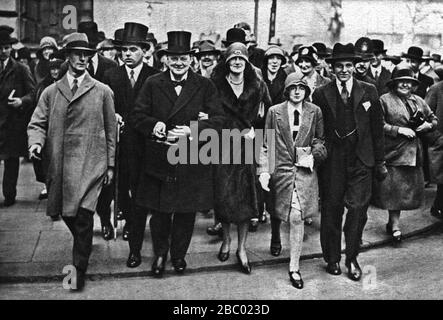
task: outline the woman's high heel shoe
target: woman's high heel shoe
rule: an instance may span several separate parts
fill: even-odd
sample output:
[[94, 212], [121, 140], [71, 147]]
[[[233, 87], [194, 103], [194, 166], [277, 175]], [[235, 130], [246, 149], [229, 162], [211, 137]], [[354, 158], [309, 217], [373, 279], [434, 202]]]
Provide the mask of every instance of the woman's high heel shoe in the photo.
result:
[[241, 271], [246, 274], [250, 274], [251, 272], [251, 267], [248, 260], [246, 263], [242, 262], [239, 255], [239, 253], [237, 250], [236, 254]]
[[[298, 289], [302, 289], [304, 287], [304, 283], [300, 273], [299, 271], [291, 272], [290, 270], [289, 275], [292, 286]], [[298, 275], [299, 277], [299, 279], [294, 279], [293, 275], [294, 273]]]
[[217, 256], [220, 261], [223, 262], [227, 261], [229, 259], [230, 253], [229, 251], [225, 252], [222, 251], [223, 247], [223, 243], [220, 248], [219, 252]]

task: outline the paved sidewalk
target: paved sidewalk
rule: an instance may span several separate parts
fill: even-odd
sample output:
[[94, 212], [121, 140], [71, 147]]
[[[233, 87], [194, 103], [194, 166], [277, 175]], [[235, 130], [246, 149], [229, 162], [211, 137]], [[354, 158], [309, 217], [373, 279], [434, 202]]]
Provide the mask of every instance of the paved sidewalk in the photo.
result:
[[[0, 282], [58, 281], [64, 277], [62, 271], [64, 266], [71, 263], [72, 236], [63, 221], [52, 222], [45, 214], [46, 200], [37, 201], [42, 185], [36, 182], [31, 163], [25, 163], [21, 166], [18, 187], [17, 203], [13, 206], [6, 208], [0, 204]], [[122, 240], [121, 235], [122, 225], [119, 226], [119, 236], [117, 241], [104, 241], [100, 235], [100, 222], [95, 214], [93, 250], [88, 271], [89, 277], [128, 277], [149, 275], [153, 254], [148, 226], [145, 232], [145, 240], [142, 251], [142, 263], [137, 269], [128, 269], [125, 264], [129, 251], [128, 243]], [[198, 214], [191, 244], [186, 259], [188, 263], [187, 272], [196, 272], [204, 270], [216, 270], [236, 268], [236, 230], [232, 229], [231, 259], [223, 263], [216, 258], [221, 243], [220, 238], [206, 235], [206, 228], [214, 221], [202, 214]], [[260, 225], [258, 232], [249, 234], [247, 244], [252, 266], [288, 262], [287, 226], [282, 225], [282, 240], [283, 250], [280, 257], [273, 257], [269, 252], [270, 237], [271, 237], [269, 218], [267, 223]], [[428, 213], [437, 188], [433, 187], [426, 189], [426, 200], [422, 208], [402, 213], [401, 224], [405, 238], [431, 230], [440, 221]], [[364, 250], [377, 246], [389, 244], [389, 237], [384, 230], [388, 212], [371, 207], [369, 211], [369, 218], [364, 235]], [[307, 236], [302, 253], [302, 259], [321, 258], [321, 251], [319, 237], [319, 218], [316, 218], [311, 226], [305, 228]], [[168, 261], [167, 273], [173, 272], [172, 267]], [[0, 177], [3, 177], [3, 164], [0, 164]], [[2, 203], [4, 198], [0, 197]]]

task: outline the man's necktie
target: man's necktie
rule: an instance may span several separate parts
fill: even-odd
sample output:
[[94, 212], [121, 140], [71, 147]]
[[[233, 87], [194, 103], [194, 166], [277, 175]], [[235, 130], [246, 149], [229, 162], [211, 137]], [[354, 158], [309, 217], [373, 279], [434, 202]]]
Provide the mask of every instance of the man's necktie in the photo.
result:
[[347, 90], [346, 83], [347, 82], [343, 81], [341, 82], [342, 88], [341, 94], [342, 102], [343, 100], [344, 104], [347, 104], [348, 102], [348, 96], [349, 94]]
[[91, 76], [94, 76], [94, 69], [93, 62], [94, 61], [90, 60], [87, 68], [88, 72]]
[[76, 79], [73, 80], [73, 85], [71, 89], [72, 95], [74, 96], [78, 88], [78, 84], [77, 86], [78, 80]]
[[376, 81], [378, 81], [379, 78], [378, 71], [377, 69], [375, 72], [375, 75], [374, 76]]
[[182, 81], [172, 81], [172, 82], [174, 86], [174, 87], [181, 86], [183, 87], [185, 83], [185, 80], [180, 80]]
[[299, 114], [298, 110], [294, 110], [294, 121], [293, 123], [295, 128], [293, 132], [292, 131], [293, 139], [294, 140], [295, 140], [298, 133], [299, 121]]
[[134, 87], [136, 82], [134, 76], [134, 70], [131, 70], [130, 73], [130, 82], [133, 89]]

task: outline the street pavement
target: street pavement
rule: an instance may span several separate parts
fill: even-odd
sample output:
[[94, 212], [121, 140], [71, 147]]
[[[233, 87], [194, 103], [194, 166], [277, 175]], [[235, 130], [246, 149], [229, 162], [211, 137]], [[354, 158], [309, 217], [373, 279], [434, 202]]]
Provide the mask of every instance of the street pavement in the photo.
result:
[[[20, 169], [17, 202], [14, 206], [6, 208], [0, 206], [0, 283], [14, 283], [60, 281], [64, 278], [63, 267], [71, 264], [72, 236], [63, 221], [52, 222], [45, 214], [46, 200], [39, 201], [38, 198], [42, 185], [36, 182], [31, 163], [23, 163]], [[120, 225], [117, 241], [106, 241], [101, 238], [99, 218], [95, 214], [93, 247], [88, 274], [89, 279], [99, 279], [130, 278], [150, 275], [150, 270], [153, 254], [148, 223], [145, 233], [145, 239], [142, 251], [142, 264], [138, 268], [132, 269], [127, 268], [125, 263], [129, 253], [128, 243], [121, 239], [122, 224]], [[235, 256], [236, 240], [231, 247], [231, 258], [223, 263], [216, 258], [222, 241], [217, 237], [206, 235], [206, 228], [213, 223], [213, 219], [199, 213], [197, 217], [192, 241], [186, 258], [188, 265], [187, 273], [209, 273], [216, 271], [227, 271], [237, 268]], [[253, 267], [285, 263], [289, 261], [287, 227], [283, 224], [282, 240], [283, 250], [280, 257], [273, 257], [269, 252], [270, 237], [271, 237], [269, 218], [267, 223], [260, 225], [258, 232], [249, 234], [247, 243], [249, 259]], [[406, 238], [418, 235], [433, 229], [441, 222], [428, 213], [437, 188], [433, 187], [425, 189], [426, 200], [420, 209], [402, 213], [401, 222], [402, 232]], [[384, 230], [388, 215], [386, 211], [371, 207], [369, 211], [369, 218], [363, 238], [363, 250], [370, 250], [377, 247], [390, 245], [390, 239]], [[304, 228], [307, 236], [301, 256], [303, 260], [316, 260], [318, 265], [322, 263], [319, 236], [319, 217], [317, 217], [311, 226]], [[172, 267], [168, 261], [166, 275], [174, 274]], [[237, 235], [233, 227], [231, 236], [234, 241]], [[0, 177], [3, 177], [3, 164], [0, 164]], [[380, 255], [379, 259], [386, 258]]]

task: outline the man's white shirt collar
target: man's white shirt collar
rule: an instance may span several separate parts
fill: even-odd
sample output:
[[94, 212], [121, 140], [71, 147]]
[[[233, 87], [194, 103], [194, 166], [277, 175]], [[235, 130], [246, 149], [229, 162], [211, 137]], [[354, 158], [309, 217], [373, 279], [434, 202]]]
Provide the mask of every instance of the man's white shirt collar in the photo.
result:
[[381, 64], [376, 68], [375, 69], [372, 65], [370, 66], [372, 75], [375, 76], [375, 72], [378, 72], [378, 75], [379, 77], [382, 71], [382, 66]]
[[77, 85], [79, 88], [86, 75], [86, 72], [81, 75], [81, 76], [76, 78], [69, 73], [69, 70], [67, 73], [67, 77], [70, 89], [72, 90], [74, 79], [77, 79]]
[[[190, 72], [186, 72], [180, 81], [186, 80], [188, 76], [188, 73]], [[170, 77], [172, 81], [176, 81], [171, 71], [168, 73], [170, 73]]]
[[[346, 82], [346, 88], [349, 95], [352, 91], [353, 83], [353, 77], [352, 77], [347, 81]], [[339, 92], [341, 93], [343, 88], [343, 87], [340, 80], [337, 77], [336, 79], [336, 84]]]
[[128, 79], [132, 78], [131, 77], [131, 70], [135, 71], [134, 72], [134, 77], [135, 81], [137, 81], [140, 73], [143, 66], [143, 63], [140, 63], [138, 66], [132, 69], [125, 65], [126, 73], [127, 71]]
[[94, 74], [98, 73], [97, 72], [98, 66], [98, 53], [94, 54], [91, 58], [92, 63], [93, 61]]

